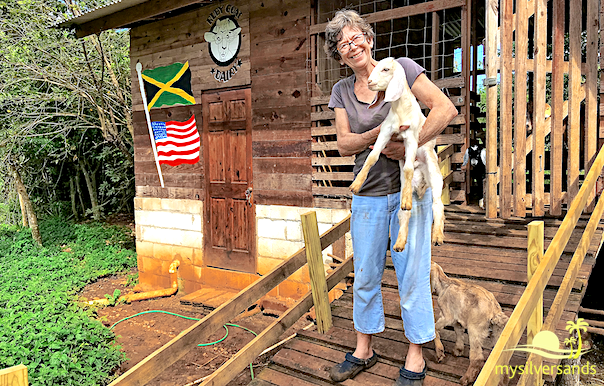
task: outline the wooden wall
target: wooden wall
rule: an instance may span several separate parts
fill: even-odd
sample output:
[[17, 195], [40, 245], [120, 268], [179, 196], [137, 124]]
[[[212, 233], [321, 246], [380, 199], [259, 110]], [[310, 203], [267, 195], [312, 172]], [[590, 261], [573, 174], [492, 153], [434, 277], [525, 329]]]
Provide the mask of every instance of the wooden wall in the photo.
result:
[[[131, 56], [135, 143], [135, 168], [137, 196], [192, 199], [203, 199], [205, 186], [203, 163], [173, 167], [161, 165], [166, 188], [161, 189], [154, 162], [135, 69], [136, 63], [140, 61], [145, 70], [188, 60], [192, 75], [192, 90], [197, 103], [193, 106], [167, 107], [151, 110], [152, 120], [186, 120], [194, 112], [200, 134], [202, 126], [201, 94], [205, 92], [247, 87], [252, 90], [253, 191], [255, 203], [303, 206], [312, 206], [312, 181], [310, 118], [310, 98], [307, 89], [308, 30], [310, 10], [310, 2], [290, 0], [220, 1], [164, 20], [132, 28], [131, 33]], [[219, 6], [234, 5], [241, 13], [237, 21], [242, 29], [242, 45], [238, 56], [243, 63], [233, 78], [226, 83], [216, 81], [209, 71], [215, 66], [210, 57], [204, 35], [210, 29], [208, 18]]]
[[266, 0], [250, 2], [250, 20], [252, 75], [253, 156], [254, 190], [254, 200], [256, 204], [270, 204], [304, 206], [312, 206], [312, 185], [310, 111], [310, 100], [306, 67], [309, 52], [308, 31], [311, 4], [307, 1], [289, 0]]

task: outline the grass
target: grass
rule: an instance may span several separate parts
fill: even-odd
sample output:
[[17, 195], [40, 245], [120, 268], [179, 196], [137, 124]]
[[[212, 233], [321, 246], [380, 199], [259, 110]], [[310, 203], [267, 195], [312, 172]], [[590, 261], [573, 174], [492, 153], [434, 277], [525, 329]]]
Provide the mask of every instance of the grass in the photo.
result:
[[51, 219], [40, 223], [44, 247], [40, 247], [32, 240], [30, 230], [0, 225], [0, 369], [19, 364], [27, 366], [30, 385], [103, 385], [110, 382], [112, 372], [126, 359], [116, 344], [114, 334], [93, 318], [93, 311], [83, 309], [76, 304], [76, 293], [87, 284], [101, 277], [125, 271], [137, 264], [129, 229], [97, 224], [76, 225], [59, 219]]

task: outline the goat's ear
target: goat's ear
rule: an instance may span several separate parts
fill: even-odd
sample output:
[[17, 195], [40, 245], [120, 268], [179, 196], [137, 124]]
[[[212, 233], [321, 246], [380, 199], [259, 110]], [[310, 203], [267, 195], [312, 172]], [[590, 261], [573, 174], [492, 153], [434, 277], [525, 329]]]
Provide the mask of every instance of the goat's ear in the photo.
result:
[[374, 100], [368, 107], [369, 109], [374, 108], [382, 101], [385, 99], [385, 92], [383, 91], [378, 91], [378, 92]]
[[392, 102], [399, 99], [402, 95], [408, 86], [405, 73], [399, 66], [395, 66], [394, 71], [392, 78], [389, 83], [385, 93], [385, 102]]

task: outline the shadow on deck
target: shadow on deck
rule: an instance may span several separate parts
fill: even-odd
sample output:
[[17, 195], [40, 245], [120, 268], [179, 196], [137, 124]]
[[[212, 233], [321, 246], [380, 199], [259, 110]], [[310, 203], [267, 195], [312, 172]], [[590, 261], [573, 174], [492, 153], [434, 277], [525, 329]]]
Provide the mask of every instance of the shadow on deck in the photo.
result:
[[[527, 225], [532, 219], [503, 220], [499, 219], [487, 220], [484, 215], [465, 207], [449, 206], [446, 213], [446, 244], [432, 249], [433, 261], [438, 262], [449, 276], [463, 279], [480, 285], [493, 293], [506, 313], [510, 315], [527, 285]], [[345, 352], [354, 351], [356, 338], [352, 320], [352, 287], [341, 297], [332, 303], [333, 327], [325, 334], [320, 334], [316, 331], [302, 331], [274, 355], [271, 362], [250, 384], [254, 386], [283, 385], [324, 385], [333, 384], [328, 375], [329, 367], [343, 360]], [[395, 273], [391, 263], [387, 263], [382, 282], [382, 289], [387, 329], [374, 337], [374, 348], [380, 357], [379, 362], [372, 368], [341, 384], [348, 385], [391, 385], [404, 361], [409, 344], [403, 333]], [[464, 356], [456, 357], [452, 355], [455, 339], [453, 329], [446, 329], [441, 336], [447, 356], [441, 363], [437, 363], [433, 341], [424, 346], [424, 355], [429, 369], [425, 385], [456, 385], [469, 365], [469, 346], [466, 334]], [[601, 223], [594, 235], [559, 323], [556, 327], [556, 334], [562, 342], [569, 335], [565, 329], [566, 321], [575, 320], [602, 240]], [[544, 291], [544, 314], [548, 312], [587, 222], [586, 217], [580, 219]], [[545, 249], [547, 249], [562, 220], [545, 218]], [[523, 365], [527, 357], [515, 353], [509, 365]], [[485, 359], [494, 343], [490, 338], [485, 347]], [[526, 344], [526, 336], [522, 336], [519, 344]], [[553, 381], [552, 376], [545, 375], [545, 381]], [[439, 310], [434, 302], [437, 315]]]

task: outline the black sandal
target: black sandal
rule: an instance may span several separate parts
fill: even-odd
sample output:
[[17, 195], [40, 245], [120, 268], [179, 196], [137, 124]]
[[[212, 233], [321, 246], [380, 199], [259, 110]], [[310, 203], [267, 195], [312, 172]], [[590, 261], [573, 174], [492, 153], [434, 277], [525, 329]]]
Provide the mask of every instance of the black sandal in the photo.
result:
[[410, 371], [402, 367], [399, 372], [400, 376], [392, 386], [422, 386], [426, 375], [427, 370], [427, 366], [425, 363], [423, 371], [419, 373]]
[[350, 352], [346, 354], [345, 361], [336, 365], [331, 368], [330, 372], [330, 376], [333, 381], [340, 382], [352, 378], [362, 371], [371, 367], [377, 363], [378, 357], [374, 350], [373, 356], [367, 359], [360, 359], [353, 356]]

